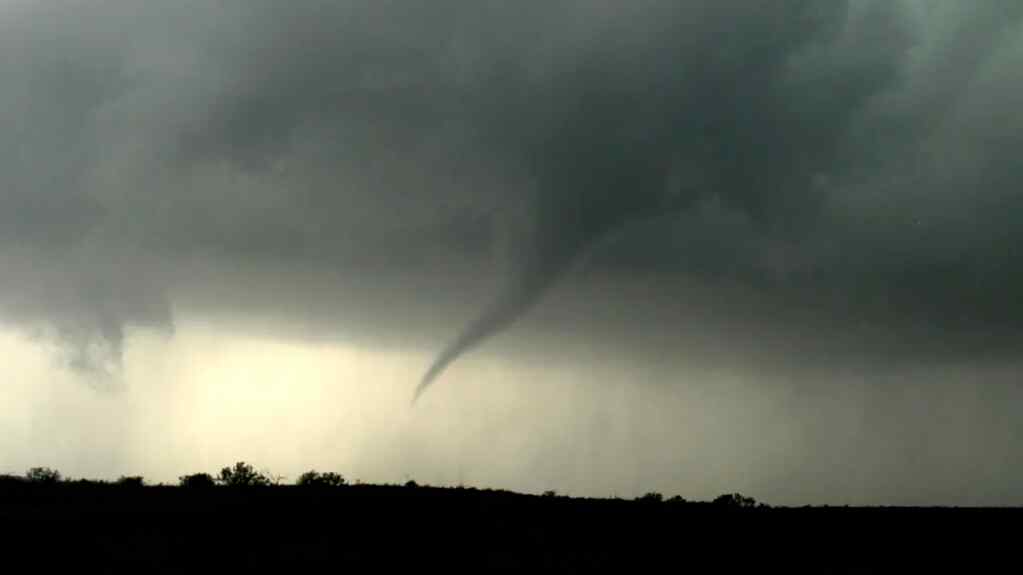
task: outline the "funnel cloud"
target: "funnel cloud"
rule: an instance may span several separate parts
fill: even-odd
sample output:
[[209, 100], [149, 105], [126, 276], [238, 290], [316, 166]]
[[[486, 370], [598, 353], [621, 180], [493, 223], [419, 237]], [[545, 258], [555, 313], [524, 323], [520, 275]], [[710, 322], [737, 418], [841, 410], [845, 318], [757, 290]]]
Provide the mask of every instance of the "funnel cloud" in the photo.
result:
[[[819, 57], [854, 33], [844, 27], [851, 9], [840, 2], [823, 9], [816, 2], [790, 2], [774, 17], [763, 20], [762, 8], [743, 11], [727, 3], [719, 10], [704, 4], [671, 8], [664, 2], [649, 7], [677, 25], [653, 30], [608, 30], [609, 42], [585, 46], [566, 66], [535, 79], [523, 64], [511, 65], [494, 79], [484, 79], [484, 92], [506, 94], [499, 100], [505, 110], [496, 112], [499, 129], [486, 135], [488, 144], [510, 146], [509, 157], [524, 167], [531, 181], [530, 224], [520, 235], [522, 259], [501, 295], [444, 348], [424, 375], [416, 391], [416, 398], [460, 355], [524, 314], [595, 239], [638, 216], [664, 216], [696, 204], [702, 197], [717, 196], [775, 234], [796, 235], [813, 222], [823, 197], [811, 184], [820, 173], [834, 177], [849, 123], [870, 101], [892, 86], [903, 63], [897, 55], [849, 64], [839, 62], [816, 63], [830, 68], [847, 65], [845, 84], [837, 87], [832, 78], [800, 69], [800, 57]], [[711, 31], [751, 39], [746, 45], [723, 42], [717, 50], [696, 53], [688, 49], [694, 35]], [[857, 18], [887, 21], [892, 37], [883, 39], [897, 49], [904, 41], [898, 28], [899, 13], [876, 5]], [[689, 29], [685, 25], [697, 17], [706, 30]], [[834, 104], [821, 100], [832, 95]]]

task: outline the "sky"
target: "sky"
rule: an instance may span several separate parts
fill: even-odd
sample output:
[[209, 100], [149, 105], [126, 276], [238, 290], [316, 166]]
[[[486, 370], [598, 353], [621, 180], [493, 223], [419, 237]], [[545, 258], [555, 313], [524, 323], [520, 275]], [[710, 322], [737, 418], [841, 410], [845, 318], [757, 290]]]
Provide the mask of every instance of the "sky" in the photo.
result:
[[1017, 1], [837, 0], [743, 0], [301, 1], [0, 0], [0, 410], [0, 474], [45, 464], [73, 477], [136, 475], [167, 482], [244, 460], [292, 480], [307, 469], [335, 470], [352, 479], [631, 497], [653, 491], [700, 500], [735, 491], [773, 504], [1022, 505], [1023, 272], [1017, 247], [1023, 243], [1023, 114], [1023, 5]]

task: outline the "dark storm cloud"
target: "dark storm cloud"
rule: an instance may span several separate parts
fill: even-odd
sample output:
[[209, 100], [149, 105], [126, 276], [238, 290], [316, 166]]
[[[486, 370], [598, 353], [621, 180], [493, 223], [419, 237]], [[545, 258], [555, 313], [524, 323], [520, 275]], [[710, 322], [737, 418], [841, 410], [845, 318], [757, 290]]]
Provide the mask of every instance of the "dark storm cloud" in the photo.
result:
[[[846, 29], [846, 6], [795, 2], [781, 10], [725, 4], [674, 4], [650, 2], [621, 14], [591, 14], [588, 6], [577, 7], [593, 26], [565, 30], [538, 22], [564, 22], [557, 9], [522, 19], [489, 6], [435, 5], [429, 19], [411, 8], [378, 23], [375, 7], [315, 14], [327, 22], [367, 21], [358, 30], [373, 30], [371, 39], [328, 28], [323, 37], [285, 35], [260, 47], [267, 58], [291, 52], [312, 55], [299, 65], [246, 68], [254, 59], [247, 55], [240, 67], [250, 73], [219, 102], [187, 147], [202, 159], [219, 152], [243, 168], [259, 169], [281, 153], [275, 149], [311, 121], [344, 166], [348, 155], [359, 180], [369, 179], [373, 190], [424, 188], [418, 195], [431, 199], [454, 190], [435, 171], [437, 160], [449, 164], [449, 174], [472, 152], [472, 163], [511, 173], [519, 187], [510, 191], [527, 212], [527, 227], [511, 240], [520, 246], [508, 288], [445, 349], [424, 380], [424, 385], [463, 350], [505, 326], [527, 311], [595, 238], [638, 215], [656, 215], [672, 192], [680, 208], [705, 195], [719, 195], [729, 207], [750, 215], [757, 225], [789, 233], [814, 215], [821, 197], [810, 186], [816, 175], [837, 172], [836, 157], [847, 125], [865, 101], [895, 81], [902, 44], [899, 15], [880, 8], [868, 11]], [[830, 68], [805, 74], [792, 63], [801, 53], [831, 49], [841, 34], [875, 33], [884, 36], [871, 42], [896, 53], [828, 64]], [[496, 42], [477, 36], [499, 22]], [[465, 59], [468, 52], [473, 60], [463, 68], [443, 65]], [[539, 49], [506, 39], [531, 37]], [[325, 192], [343, 202], [352, 199], [325, 187]], [[409, 181], [399, 180], [405, 169], [417, 175]], [[839, 91], [832, 74], [847, 77]], [[379, 81], [364, 70], [384, 71]], [[323, 62], [318, 54], [341, 55]], [[423, 157], [440, 149], [442, 158]], [[674, 174], [676, 189], [665, 189]], [[661, 17], [669, 24], [649, 27]], [[311, 42], [322, 50], [303, 50]]]
[[[30, 10], [5, 22], [0, 150], [0, 261], [5, 266], [0, 305], [10, 321], [51, 323], [83, 350], [98, 343], [117, 352], [125, 324], [170, 325], [167, 290], [183, 257], [209, 258], [225, 269], [255, 265], [271, 275], [293, 262], [385, 284], [395, 271], [427, 277], [434, 268], [506, 273], [492, 305], [448, 349], [437, 367], [531, 309], [588, 249], [605, 273], [723, 278], [773, 294], [792, 308], [807, 305], [842, 328], [867, 318], [882, 325], [933, 334], [993, 325], [1011, 335], [1023, 322], [1015, 294], [1023, 284], [1013, 249], [1019, 239], [1019, 169], [1012, 152], [1023, 127], [1013, 103], [1021, 91], [1019, 68], [1019, 10], [1013, 2], [980, 2], [975, 10], [938, 12], [927, 3], [790, 1], [782, 2], [646, 0], [615, 5], [593, 2], [257, 2], [82, 3]], [[477, 291], [455, 282], [446, 294], [401, 286], [408, 300], [448, 310]], [[596, 250], [596, 241], [635, 222], [619, 242]], [[393, 321], [399, 307], [376, 302], [381, 324]], [[429, 336], [446, 340], [455, 326], [441, 325]], [[786, 323], [771, 314], [748, 322]], [[644, 228], [643, 217], [665, 216]]]
[[129, 247], [108, 243], [94, 234], [112, 209], [90, 186], [90, 176], [102, 159], [103, 143], [95, 138], [94, 117], [105, 103], [124, 94], [129, 82], [122, 69], [123, 47], [101, 33], [105, 24], [90, 10], [75, 10], [36, 6], [0, 15], [0, 70], [4, 86], [0, 93], [0, 234], [0, 313], [4, 319], [30, 327], [33, 333], [50, 334], [65, 345], [67, 366], [107, 379], [118, 366], [126, 323], [166, 326], [170, 315], [160, 296], [162, 287], [139, 277], [145, 267], [133, 265]]

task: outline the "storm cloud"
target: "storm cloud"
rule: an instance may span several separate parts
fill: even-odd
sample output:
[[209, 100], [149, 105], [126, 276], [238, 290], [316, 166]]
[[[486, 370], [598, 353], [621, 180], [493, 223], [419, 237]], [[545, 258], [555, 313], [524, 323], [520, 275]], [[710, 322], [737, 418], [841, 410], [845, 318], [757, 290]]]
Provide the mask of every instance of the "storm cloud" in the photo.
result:
[[670, 1], [372, 2], [186, 1], [171, 3], [108, 1], [2, 5], [0, 14], [0, 322], [59, 343], [65, 364], [101, 380], [118, 378], [127, 331], [138, 328], [174, 334], [177, 309], [287, 333], [438, 354], [424, 385], [462, 353], [526, 319], [521, 338], [504, 340], [502, 351], [527, 363], [591, 343], [626, 362], [681, 354], [695, 366], [746, 364], [785, 377], [821, 380], [855, 366], [987, 365], [1011, 360], [1023, 352], [1023, 277], [1016, 246], [1021, 245], [1023, 117], [1017, 112], [1023, 93], [1023, 12], [1018, 2], [990, 0], [964, 5], [907, 0]]

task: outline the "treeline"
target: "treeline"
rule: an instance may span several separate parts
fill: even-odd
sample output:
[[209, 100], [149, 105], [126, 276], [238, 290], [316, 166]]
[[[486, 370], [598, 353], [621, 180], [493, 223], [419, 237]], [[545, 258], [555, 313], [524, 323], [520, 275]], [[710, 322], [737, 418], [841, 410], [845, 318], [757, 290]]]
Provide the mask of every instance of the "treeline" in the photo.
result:
[[[190, 489], [203, 489], [219, 487], [246, 488], [263, 488], [289, 485], [282, 476], [273, 475], [268, 470], [258, 470], [248, 462], [240, 461], [231, 466], [223, 467], [216, 476], [203, 472], [179, 476], [177, 486]], [[0, 486], [16, 484], [45, 485], [107, 485], [125, 487], [143, 487], [149, 485], [142, 476], [122, 476], [112, 481], [88, 479], [71, 479], [63, 477], [59, 471], [46, 467], [32, 467], [22, 475], [0, 474]], [[301, 474], [293, 485], [303, 487], [339, 488], [351, 485], [341, 473], [310, 470]], [[767, 504], [758, 502], [754, 499], [738, 493], [725, 493], [710, 501], [717, 506], [742, 509], [769, 508]], [[678, 495], [666, 499], [660, 492], [649, 492], [633, 500], [645, 504], [667, 504], [674, 505], [694, 503]], [[546, 499], [567, 499], [550, 489], [541, 495]], [[412, 479], [403, 484], [405, 488], [417, 488], [422, 487]], [[477, 490], [473, 488], [458, 487], [458, 490]], [[358, 480], [354, 485], [363, 485]]]
[[[204, 472], [184, 475], [179, 477], [177, 486], [192, 488], [223, 486], [232, 487], [263, 487], [285, 485], [284, 477], [274, 475], [267, 471], [260, 471], [247, 462], [237, 462], [232, 466], [222, 468], [216, 476]], [[23, 475], [0, 474], [0, 484], [25, 484], [46, 485], [69, 484], [96, 484], [140, 487], [148, 485], [143, 476], [122, 476], [112, 481], [99, 480], [82, 478], [78, 479], [65, 478], [59, 471], [48, 467], [32, 467]], [[300, 475], [295, 484], [299, 486], [313, 486], [336, 487], [348, 485], [347, 481], [340, 473], [311, 470]]]

